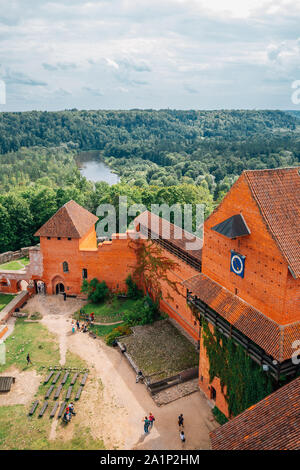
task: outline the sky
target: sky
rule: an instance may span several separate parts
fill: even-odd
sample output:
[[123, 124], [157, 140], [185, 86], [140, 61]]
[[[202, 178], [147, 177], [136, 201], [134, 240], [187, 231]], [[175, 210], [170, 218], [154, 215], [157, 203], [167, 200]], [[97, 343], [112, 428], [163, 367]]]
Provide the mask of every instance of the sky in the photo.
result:
[[300, 104], [291, 96], [300, 85], [300, 0], [109, 0], [105, 1], [63, 0], [0, 0], [0, 111], [83, 109], [130, 109], [134, 108], [157, 109], [300, 109]]

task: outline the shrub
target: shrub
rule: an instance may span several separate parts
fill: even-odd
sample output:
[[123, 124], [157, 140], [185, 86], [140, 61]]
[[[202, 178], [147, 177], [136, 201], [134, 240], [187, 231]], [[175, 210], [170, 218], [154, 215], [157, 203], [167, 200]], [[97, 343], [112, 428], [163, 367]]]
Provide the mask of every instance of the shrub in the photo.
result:
[[131, 334], [131, 330], [128, 325], [122, 325], [115, 328], [115, 329], [108, 334], [107, 334], [105, 338], [106, 344], [111, 346], [116, 338], [127, 335]]
[[152, 323], [160, 318], [160, 313], [157, 304], [152, 301], [150, 297], [144, 297], [136, 302], [134, 307], [132, 311], [128, 311], [124, 312], [123, 317], [123, 321], [130, 325], [130, 326], [139, 325], [151, 324]]
[[141, 298], [143, 294], [142, 292], [138, 287], [138, 286], [133, 280], [131, 275], [130, 275], [126, 278], [127, 292], [127, 297], [132, 299], [136, 299]]
[[90, 281], [90, 283], [86, 280], [84, 280], [82, 284], [81, 291], [82, 292], [87, 294], [90, 301], [94, 303], [99, 303], [105, 299], [109, 294], [109, 290], [105, 281], [100, 282], [97, 278], [95, 278]]

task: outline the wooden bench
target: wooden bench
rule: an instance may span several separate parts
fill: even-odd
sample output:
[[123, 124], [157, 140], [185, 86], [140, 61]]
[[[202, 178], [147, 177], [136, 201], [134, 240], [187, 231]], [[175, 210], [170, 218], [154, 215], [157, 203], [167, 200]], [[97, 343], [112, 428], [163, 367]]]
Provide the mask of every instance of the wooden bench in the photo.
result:
[[50, 372], [48, 376], [46, 378], [44, 382], [44, 384], [47, 384], [51, 378], [54, 374], [54, 371]]
[[86, 382], [88, 375], [88, 373], [85, 373], [80, 384], [82, 386], [84, 386]]
[[52, 382], [52, 384], [56, 384], [57, 381], [61, 374], [61, 372], [58, 372], [54, 378]]
[[29, 416], [32, 416], [34, 413], [39, 403], [39, 402], [37, 399], [33, 404], [29, 412]]
[[54, 388], [54, 385], [51, 385], [47, 392], [45, 396], [45, 399], [49, 399], [50, 396]]
[[58, 399], [62, 389], [63, 385], [62, 384], [58, 386], [55, 393], [54, 398], [55, 400]]
[[77, 373], [75, 373], [72, 378], [71, 383], [71, 385], [74, 385], [77, 379], [79, 374]]
[[69, 386], [66, 396], [66, 400], [69, 400], [70, 399], [73, 388], [72, 386]]
[[2, 376], [1, 378], [0, 376], [0, 392], [9, 392], [11, 389], [12, 384], [15, 383], [15, 378], [13, 377], [6, 377]]
[[69, 374], [69, 372], [66, 372], [61, 383], [63, 386], [65, 384], [68, 378]]
[[53, 408], [52, 409], [52, 410], [50, 414], [50, 418], [54, 418], [56, 412], [59, 405], [59, 404], [60, 403], [56, 402]]
[[75, 397], [75, 399], [76, 401], [80, 399], [81, 393], [83, 389], [83, 386], [80, 386]]
[[61, 417], [63, 414], [66, 406], [66, 402], [63, 402], [61, 405], [60, 410], [59, 408], [58, 418], [62, 418]]
[[39, 414], [39, 417], [42, 417], [44, 414], [48, 406], [48, 401], [44, 401], [46, 402], [44, 403], [41, 410]]

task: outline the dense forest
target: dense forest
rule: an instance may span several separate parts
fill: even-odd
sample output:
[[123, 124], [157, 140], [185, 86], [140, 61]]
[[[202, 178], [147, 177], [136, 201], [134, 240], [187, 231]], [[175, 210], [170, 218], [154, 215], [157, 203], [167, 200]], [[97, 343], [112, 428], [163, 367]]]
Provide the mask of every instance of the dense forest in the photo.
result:
[[[36, 242], [32, 234], [64, 203], [72, 198], [94, 213], [100, 203], [109, 202], [118, 206], [118, 195], [127, 195], [129, 203], [142, 203], [149, 207], [153, 203], [205, 203], [207, 216], [244, 169], [258, 169], [297, 165], [300, 160], [300, 113], [275, 111], [178, 111], [174, 110], [88, 111], [70, 110], [59, 112], [0, 113], [0, 252], [11, 250]], [[121, 182], [113, 186], [100, 182], [94, 185], [81, 176], [76, 164], [77, 154], [84, 150], [97, 150], [98, 158], [103, 160], [121, 176]]]

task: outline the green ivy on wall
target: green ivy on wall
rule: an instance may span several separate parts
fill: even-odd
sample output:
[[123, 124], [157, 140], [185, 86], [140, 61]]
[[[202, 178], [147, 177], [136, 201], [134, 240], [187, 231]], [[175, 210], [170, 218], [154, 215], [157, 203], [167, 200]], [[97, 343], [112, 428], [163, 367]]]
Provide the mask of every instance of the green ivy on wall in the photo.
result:
[[247, 408], [256, 403], [274, 391], [275, 387], [275, 383], [271, 376], [267, 373], [247, 355], [243, 348], [229, 339], [225, 337], [215, 328], [214, 332], [210, 331], [207, 321], [202, 320], [202, 327], [203, 343], [209, 359], [209, 368], [210, 382], [216, 377], [220, 378], [221, 387], [223, 392], [226, 385], [226, 392], [225, 397], [228, 404], [229, 412], [230, 416], [236, 416]]

